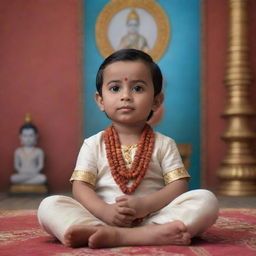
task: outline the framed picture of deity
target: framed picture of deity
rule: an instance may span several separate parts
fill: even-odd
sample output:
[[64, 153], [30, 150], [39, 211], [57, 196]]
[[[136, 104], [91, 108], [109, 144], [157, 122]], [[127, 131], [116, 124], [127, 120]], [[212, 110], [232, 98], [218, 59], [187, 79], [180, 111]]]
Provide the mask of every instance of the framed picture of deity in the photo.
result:
[[115, 51], [120, 49], [129, 48], [133, 48], [141, 50], [150, 54], [155, 61], [159, 60], [164, 54], [169, 45], [170, 37], [170, 23], [168, 17], [162, 7], [154, 0], [112, 0], [103, 8], [98, 17], [96, 23], [95, 32], [96, 42], [99, 50], [103, 57], [105, 58]]

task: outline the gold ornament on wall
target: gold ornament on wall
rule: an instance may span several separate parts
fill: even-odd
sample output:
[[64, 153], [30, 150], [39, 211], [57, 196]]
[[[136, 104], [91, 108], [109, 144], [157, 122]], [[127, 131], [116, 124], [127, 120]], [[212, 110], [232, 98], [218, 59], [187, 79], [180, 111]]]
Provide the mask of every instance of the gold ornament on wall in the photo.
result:
[[159, 60], [165, 52], [169, 44], [170, 36], [170, 25], [169, 20], [165, 12], [159, 4], [154, 0], [112, 0], [105, 6], [99, 15], [96, 24], [95, 33], [97, 46], [101, 54], [105, 58], [115, 51], [124, 48], [135, 48], [146, 52], [151, 55], [155, 61]]
[[220, 182], [219, 193], [225, 195], [237, 196], [252, 195], [256, 195], [256, 158], [252, 151], [253, 141], [256, 137], [256, 133], [250, 128], [250, 118], [255, 116], [255, 111], [249, 101], [249, 87], [252, 83], [252, 77], [249, 60], [249, 56], [248, 37], [247, 32], [248, 28], [247, 19], [247, 0], [229, 0], [230, 16], [228, 49], [227, 52], [227, 62], [224, 82], [228, 90], [227, 99], [227, 103], [223, 115], [228, 121], [228, 127], [222, 138], [228, 143], [228, 150], [226, 155], [222, 162], [220, 169], [217, 172]]

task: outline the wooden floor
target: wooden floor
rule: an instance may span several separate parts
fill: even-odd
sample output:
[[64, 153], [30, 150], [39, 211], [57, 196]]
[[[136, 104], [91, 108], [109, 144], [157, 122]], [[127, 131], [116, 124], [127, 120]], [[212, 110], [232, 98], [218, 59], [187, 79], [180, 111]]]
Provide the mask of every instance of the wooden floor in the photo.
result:
[[[9, 196], [8, 194], [4, 193], [0, 193], [0, 210], [6, 210], [27, 209], [37, 209], [40, 203], [45, 196]], [[221, 196], [217, 196], [219, 200], [221, 209], [222, 208], [256, 208], [256, 196], [250, 197], [235, 197]], [[66, 193], [62, 193], [62, 195], [65, 195], [70, 196], [70, 194]]]

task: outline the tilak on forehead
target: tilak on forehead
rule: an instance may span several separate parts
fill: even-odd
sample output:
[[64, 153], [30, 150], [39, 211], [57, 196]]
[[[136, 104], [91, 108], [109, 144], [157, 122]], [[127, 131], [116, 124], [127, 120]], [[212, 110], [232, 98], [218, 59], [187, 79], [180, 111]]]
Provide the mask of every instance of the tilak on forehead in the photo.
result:
[[128, 81], [128, 78], [126, 77], [124, 77], [124, 81]]

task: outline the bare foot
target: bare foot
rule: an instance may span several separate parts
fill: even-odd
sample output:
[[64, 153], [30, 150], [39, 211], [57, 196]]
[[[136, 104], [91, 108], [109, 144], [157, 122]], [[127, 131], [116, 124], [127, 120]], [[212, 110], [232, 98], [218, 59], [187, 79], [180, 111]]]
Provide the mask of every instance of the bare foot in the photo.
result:
[[119, 233], [119, 229], [121, 230], [125, 230], [130, 229], [132, 228], [121, 228], [110, 226], [102, 226], [93, 234], [89, 237], [88, 246], [88, 247], [93, 249], [97, 248], [112, 247], [120, 246], [121, 245], [121, 241], [120, 240], [121, 234]]
[[186, 226], [180, 221], [173, 221], [173, 222], [157, 225], [159, 224], [153, 224], [142, 227], [130, 228], [124, 228], [105, 226], [100, 227], [89, 237], [88, 246], [91, 248], [114, 247], [119, 246], [149, 245], [186, 245], [190, 244], [191, 240], [190, 239], [191, 237], [187, 230]]
[[64, 236], [64, 245], [70, 247], [76, 247], [87, 246], [89, 237], [94, 233], [97, 231], [98, 226], [79, 225], [73, 225], [75, 226], [71, 226], [66, 232]]

